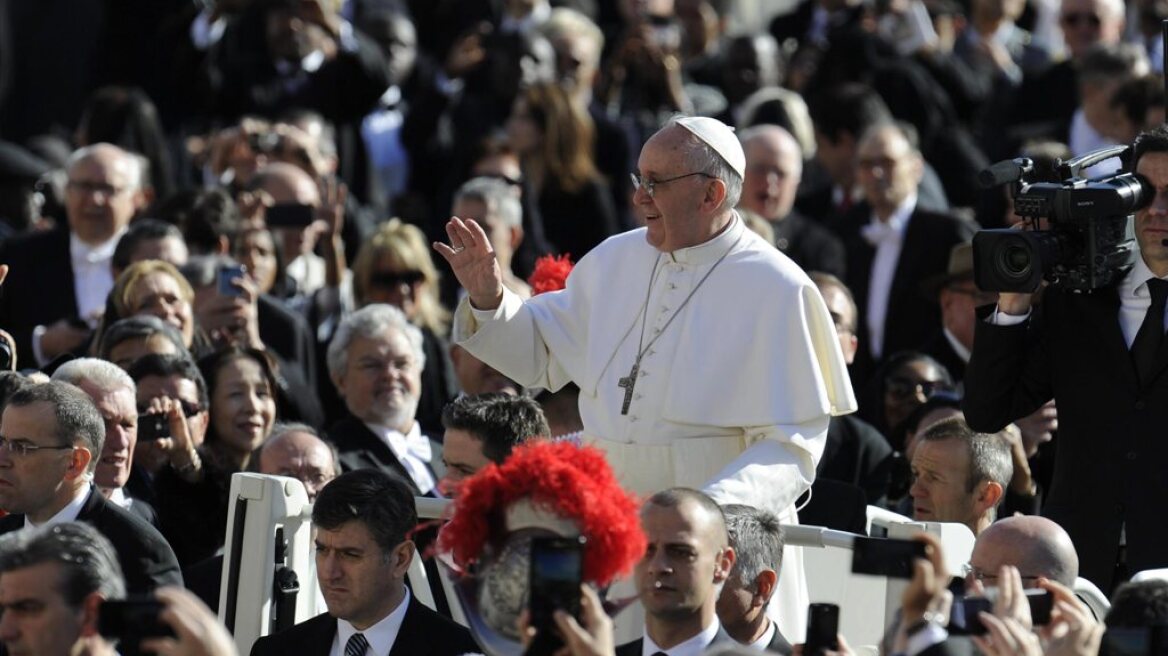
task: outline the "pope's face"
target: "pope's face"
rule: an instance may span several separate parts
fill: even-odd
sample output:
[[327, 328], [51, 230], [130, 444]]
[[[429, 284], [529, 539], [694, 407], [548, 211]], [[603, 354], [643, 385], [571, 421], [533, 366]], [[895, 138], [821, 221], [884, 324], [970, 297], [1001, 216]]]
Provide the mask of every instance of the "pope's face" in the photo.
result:
[[[689, 175], [696, 172], [684, 169], [686, 136], [686, 129], [675, 125], [658, 132], [644, 145], [638, 163], [638, 169], [644, 183], [635, 192], [633, 198], [635, 211], [646, 226], [648, 243], [662, 252], [670, 252], [700, 244], [708, 240], [714, 232], [715, 218], [698, 211], [714, 180], [706, 175]], [[655, 188], [651, 196], [645, 188], [651, 182]], [[689, 176], [666, 182], [662, 182], [679, 176]]]

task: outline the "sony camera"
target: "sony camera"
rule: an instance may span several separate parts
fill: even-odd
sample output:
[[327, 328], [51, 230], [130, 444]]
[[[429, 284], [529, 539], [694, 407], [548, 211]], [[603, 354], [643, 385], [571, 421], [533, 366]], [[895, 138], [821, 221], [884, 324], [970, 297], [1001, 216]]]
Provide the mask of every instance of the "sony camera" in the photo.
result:
[[[984, 291], [1031, 293], [1037, 291], [1043, 279], [1060, 288], [1078, 292], [1087, 292], [1107, 286], [1120, 279], [1131, 268], [1136, 254], [1131, 215], [1151, 203], [1155, 192], [1145, 179], [1135, 173], [1123, 173], [1092, 179], [1081, 179], [1080, 171], [1111, 156], [1126, 160], [1129, 148], [1124, 145], [1095, 151], [1056, 166], [1061, 183], [1031, 182], [1026, 178], [1033, 173], [1034, 165], [1030, 159], [1022, 158], [1000, 162], [981, 172], [979, 182], [984, 189], [1010, 184], [1016, 213], [1027, 223], [1024, 230], [998, 229], [978, 231], [973, 240], [975, 282]], [[1048, 229], [1039, 229], [1039, 219], [1047, 219]]]

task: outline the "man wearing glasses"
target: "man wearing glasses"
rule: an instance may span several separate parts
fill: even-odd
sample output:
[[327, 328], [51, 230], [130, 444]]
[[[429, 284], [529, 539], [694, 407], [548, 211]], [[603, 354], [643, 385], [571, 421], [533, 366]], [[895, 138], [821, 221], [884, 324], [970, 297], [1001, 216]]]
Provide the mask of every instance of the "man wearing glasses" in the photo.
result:
[[116, 244], [132, 218], [147, 203], [142, 166], [137, 156], [111, 144], [96, 144], [75, 151], [68, 162], [65, 200], [68, 228], [34, 234], [7, 242], [0, 254], [0, 261], [12, 266], [0, 302], [0, 323], [15, 337], [20, 362], [43, 365], [62, 354], [74, 351], [85, 343], [104, 309], [107, 295], [114, 285], [111, 263]]
[[[856, 406], [832, 320], [816, 287], [798, 266], [744, 226], [734, 209], [742, 190], [745, 154], [731, 129], [713, 118], [674, 118], [648, 141], [639, 157], [634, 207], [646, 227], [607, 240], [579, 261], [563, 291], [523, 300], [505, 289], [497, 260], [480, 225], [453, 217], [446, 227], [451, 242], [435, 244], [468, 294], [456, 311], [454, 338], [464, 349], [523, 385], [556, 390], [573, 381], [581, 388], [579, 406], [586, 440], [602, 448], [625, 486], [646, 495], [678, 485], [700, 488], [720, 503], [739, 503], [772, 511], [787, 522], [796, 520], [791, 503], [811, 485], [831, 416], [853, 412]], [[778, 607], [799, 610], [798, 577], [789, 577]]]
[[156, 529], [106, 500], [92, 484], [98, 454], [102, 452], [105, 428], [100, 413], [86, 394], [70, 384], [53, 381], [22, 387], [10, 397], [0, 419], [0, 506], [11, 513], [0, 520], [0, 535], [27, 527], [71, 521], [85, 521], [105, 535], [116, 548], [130, 593], [145, 594], [162, 585], [182, 585], [181, 574], [173, 551]]
[[1032, 515], [1004, 518], [992, 524], [977, 537], [966, 570], [967, 586], [977, 579], [986, 587], [998, 586], [998, 573], [1003, 565], [1011, 565], [1019, 570], [1024, 588], [1034, 588], [1039, 577], [1055, 581], [1069, 588], [1073, 587], [1078, 574], [1079, 564], [1078, 557], [1069, 535], [1058, 524], [1047, 518]]

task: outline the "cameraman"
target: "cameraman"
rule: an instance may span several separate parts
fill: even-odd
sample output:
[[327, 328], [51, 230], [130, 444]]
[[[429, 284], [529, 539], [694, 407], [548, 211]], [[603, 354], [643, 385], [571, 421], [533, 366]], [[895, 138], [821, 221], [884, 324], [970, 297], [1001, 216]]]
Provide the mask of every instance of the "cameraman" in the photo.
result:
[[1145, 178], [1156, 192], [1150, 204], [1134, 215], [1139, 254], [1130, 272], [1117, 283], [1089, 294], [1072, 293], [1058, 287], [1046, 287], [1037, 316], [1032, 318], [1032, 295], [1002, 293], [996, 307], [980, 307], [972, 356], [966, 373], [964, 411], [969, 424], [976, 431], [996, 431], [1054, 398], [1060, 411], [1054, 476], [1042, 513], [1065, 527], [1081, 559], [1081, 575], [1108, 591], [1134, 571], [1167, 566], [1168, 516], [1160, 506], [1168, 494], [1168, 445], [1163, 430], [1168, 421], [1168, 350], [1163, 349], [1165, 302], [1168, 292], [1168, 129], [1162, 126], [1139, 135], [1133, 145], [1132, 170]]

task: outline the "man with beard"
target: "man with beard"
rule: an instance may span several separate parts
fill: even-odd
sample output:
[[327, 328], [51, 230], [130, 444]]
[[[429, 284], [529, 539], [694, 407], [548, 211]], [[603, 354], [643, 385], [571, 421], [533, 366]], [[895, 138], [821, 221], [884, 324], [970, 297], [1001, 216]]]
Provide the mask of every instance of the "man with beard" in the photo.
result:
[[434, 471], [441, 462], [440, 446], [422, 434], [415, 416], [420, 395], [422, 369], [425, 363], [421, 334], [397, 308], [384, 304], [372, 304], [352, 313], [342, 321], [328, 349], [327, 360], [330, 376], [350, 415], [335, 424], [328, 432], [339, 452], [342, 468], [347, 471], [373, 467], [402, 478], [410, 487], [415, 496], [432, 495], [444, 471]]

